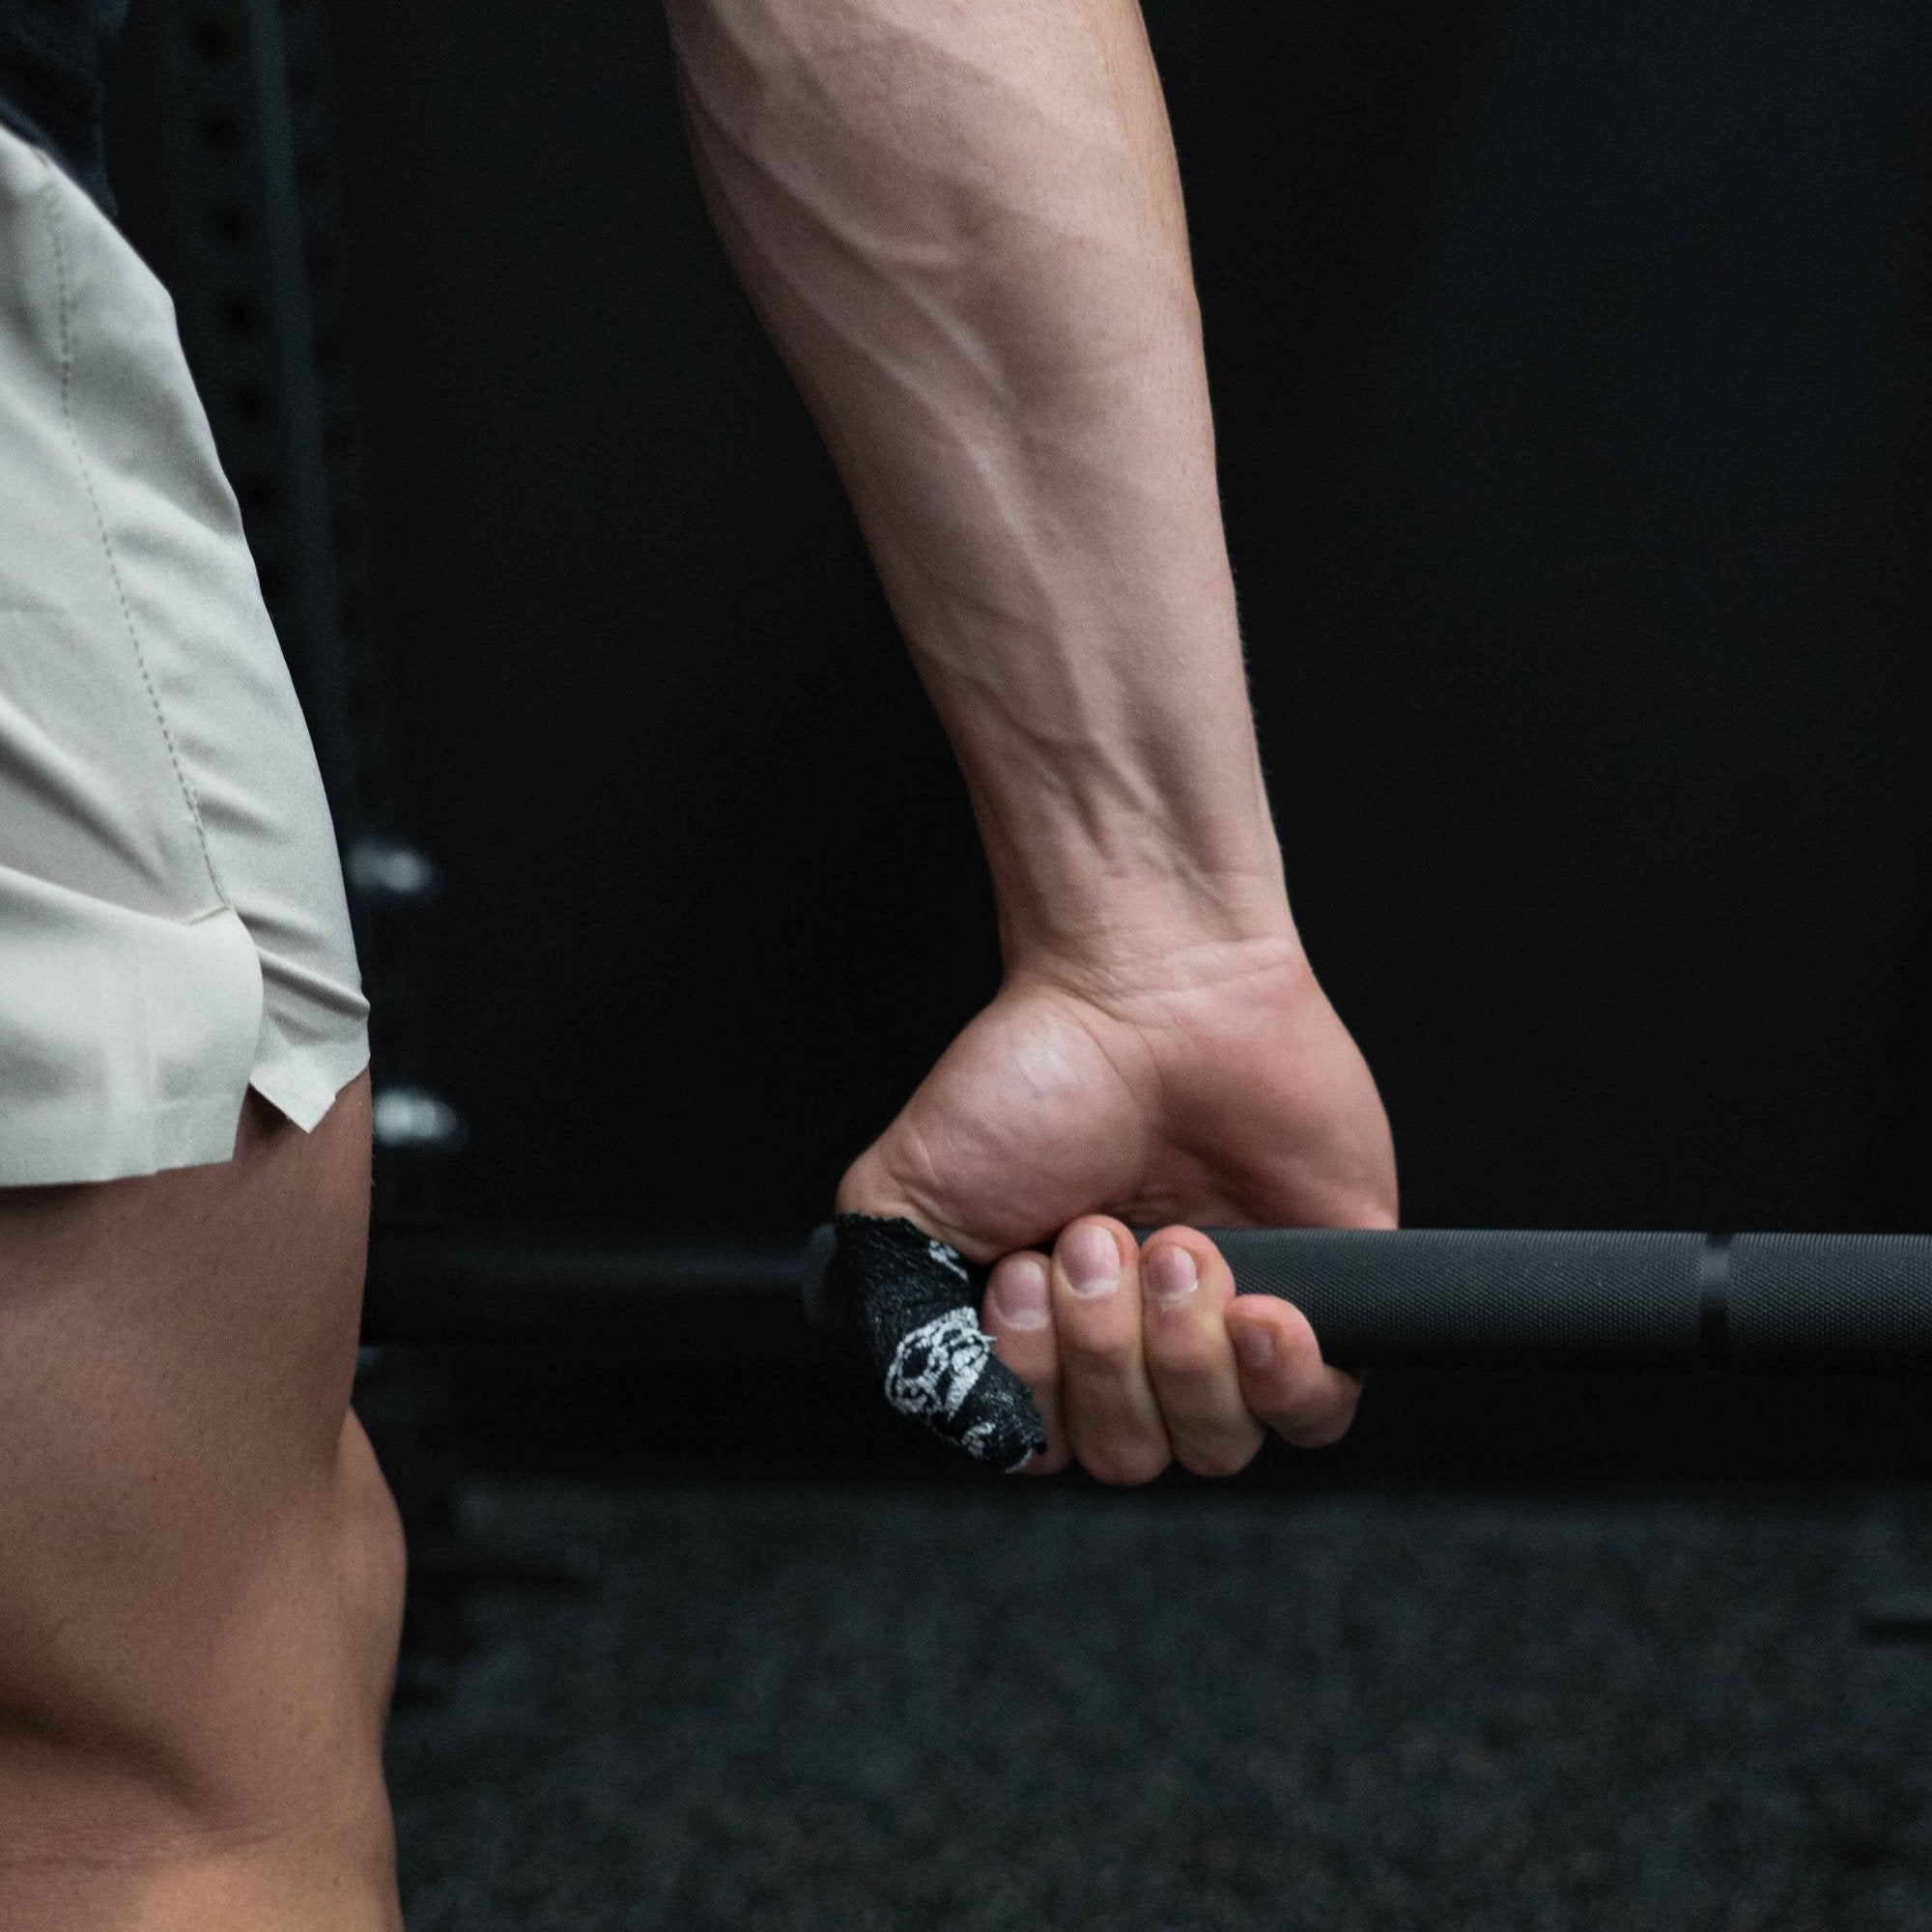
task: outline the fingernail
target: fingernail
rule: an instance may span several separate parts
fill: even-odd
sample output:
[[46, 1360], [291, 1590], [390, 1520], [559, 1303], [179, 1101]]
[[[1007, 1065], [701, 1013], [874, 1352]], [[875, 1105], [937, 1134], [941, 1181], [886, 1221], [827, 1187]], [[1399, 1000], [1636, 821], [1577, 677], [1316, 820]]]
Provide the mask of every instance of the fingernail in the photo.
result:
[[1252, 1370], [1265, 1369], [1272, 1363], [1275, 1353], [1275, 1341], [1269, 1329], [1261, 1322], [1234, 1323], [1230, 1331], [1234, 1347], [1242, 1365]]
[[1121, 1262], [1114, 1236], [1107, 1229], [1091, 1224], [1075, 1230], [1065, 1242], [1063, 1259], [1069, 1285], [1073, 1292], [1084, 1296], [1099, 1296], [1117, 1289], [1121, 1275]]
[[1180, 1245], [1164, 1245], [1146, 1257], [1144, 1264], [1145, 1276], [1153, 1299], [1159, 1304], [1168, 1305], [1183, 1300], [1195, 1292], [1199, 1279], [1196, 1262], [1190, 1250]]
[[995, 1298], [998, 1315], [1008, 1327], [1017, 1330], [1036, 1330], [1046, 1325], [1049, 1320], [1049, 1278], [1045, 1263], [1035, 1255], [1020, 1255], [1004, 1262], [996, 1272]]

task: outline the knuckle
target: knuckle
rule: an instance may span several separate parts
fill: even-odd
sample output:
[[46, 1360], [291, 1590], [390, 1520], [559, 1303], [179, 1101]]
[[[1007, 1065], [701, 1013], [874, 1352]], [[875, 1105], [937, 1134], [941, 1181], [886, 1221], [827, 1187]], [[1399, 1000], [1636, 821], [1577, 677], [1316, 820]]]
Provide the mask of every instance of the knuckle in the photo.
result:
[[1226, 1439], [1210, 1439], [1177, 1446], [1177, 1460], [1192, 1474], [1206, 1478], [1223, 1478], [1238, 1474], [1246, 1468], [1258, 1451], [1259, 1445]]
[[1083, 1457], [1083, 1466], [1097, 1480], [1112, 1487], [1141, 1487], [1155, 1480], [1166, 1468], [1169, 1459], [1164, 1453], [1133, 1448], [1116, 1448]]
[[1348, 1404], [1338, 1409], [1325, 1407], [1317, 1412], [1307, 1412], [1287, 1416], [1273, 1423], [1276, 1432], [1293, 1446], [1310, 1449], [1324, 1448], [1338, 1442], [1349, 1433], [1354, 1419], [1354, 1404]]
[[1177, 1379], [1206, 1380], [1216, 1378], [1222, 1371], [1225, 1344], [1218, 1350], [1211, 1339], [1191, 1325], [1173, 1334], [1158, 1326], [1150, 1329], [1145, 1343], [1149, 1363]]
[[1310, 1449], [1320, 1449], [1332, 1446], [1346, 1436], [1352, 1425], [1352, 1415], [1329, 1419], [1303, 1431], [1296, 1439], [1297, 1446]]
[[981, 1320], [982, 1332], [991, 1335], [994, 1356], [1010, 1368], [1033, 1389], [1050, 1381], [1056, 1372], [1056, 1353], [1049, 1338], [1043, 1347], [1038, 1334], [1007, 1328], [996, 1320]]
[[1129, 1334], [1083, 1334], [1076, 1332], [1060, 1335], [1060, 1348], [1064, 1362], [1076, 1363], [1084, 1373], [1115, 1378], [1124, 1378], [1132, 1368], [1139, 1353], [1135, 1338]]

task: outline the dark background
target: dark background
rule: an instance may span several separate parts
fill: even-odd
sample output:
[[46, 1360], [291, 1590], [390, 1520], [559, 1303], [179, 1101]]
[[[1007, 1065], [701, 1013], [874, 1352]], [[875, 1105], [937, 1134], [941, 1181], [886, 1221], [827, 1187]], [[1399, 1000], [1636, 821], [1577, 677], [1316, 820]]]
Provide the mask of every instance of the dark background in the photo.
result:
[[[1256, 703], [1296, 911], [1316, 965], [1383, 1084], [1411, 1225], [1921, 1229], [1932, 1143], [1932, 663], [1928, 662], [1927, 14], [1909, 0], [1807, 0], [1768, 10], [1715, 5], [1161, 4], [1148, 6], [1187, 188]], [[448, 867], [451, 892], [413, 940], [421, 1065], [474, 1128], [441, 1189], [451, 1218], [793, 1235], [825, 1215], [837, 1179], [997, 981], [990, 900], [958, 778], [905, 660], [829, 461], [710, 235], [684, 149], [662, 14], [646, 1], [327, 0], [346, 331], [407, 825]], [[140, 6], [115, 84], [114, 162], [129, 234], [170, 273], [144, 142]]]

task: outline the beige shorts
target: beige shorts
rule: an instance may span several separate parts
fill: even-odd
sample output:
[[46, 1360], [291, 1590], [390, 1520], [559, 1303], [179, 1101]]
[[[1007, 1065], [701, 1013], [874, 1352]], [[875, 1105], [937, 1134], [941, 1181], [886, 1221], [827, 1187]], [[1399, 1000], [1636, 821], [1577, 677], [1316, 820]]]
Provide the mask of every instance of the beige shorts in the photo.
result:
[[368, 1060], [366, 1021], [332, 827], [306, 729], [161, 286], [87, 195], [33, 147], [0, 128], [0, 1185], [105, 1179], [229, 1159], [248, 1086], [307, 1130]]

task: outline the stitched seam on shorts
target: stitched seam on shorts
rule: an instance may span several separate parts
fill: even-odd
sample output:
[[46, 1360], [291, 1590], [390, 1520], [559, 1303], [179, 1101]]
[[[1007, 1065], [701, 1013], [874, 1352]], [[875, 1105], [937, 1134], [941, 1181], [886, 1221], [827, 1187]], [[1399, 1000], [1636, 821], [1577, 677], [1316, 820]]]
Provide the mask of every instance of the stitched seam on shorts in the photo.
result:
[[209, 847], [197, 797], [186, 773], [161, 705], [139, 637], [71, 407], [72, 352], [70, 316], [71, 298], [58, 202], [61, 177], [45, 155], [36, 153], [46, 178], [43, 193], [48, 234], [54, 255], [59, 323], [60, 389], [63, 419], [78, 471], [95, 518], [96, 530], [136, 665], [194, 831], [209, 879], [224, 909], [231, 905]]

